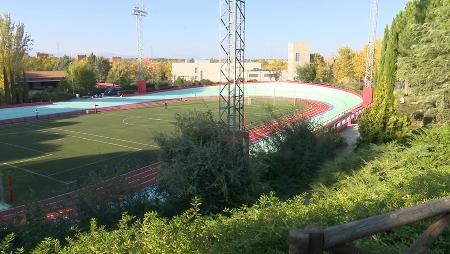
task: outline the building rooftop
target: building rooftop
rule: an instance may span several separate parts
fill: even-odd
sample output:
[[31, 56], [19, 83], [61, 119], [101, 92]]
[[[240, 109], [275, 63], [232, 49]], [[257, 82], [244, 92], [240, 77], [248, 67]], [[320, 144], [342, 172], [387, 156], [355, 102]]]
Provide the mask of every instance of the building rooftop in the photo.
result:
[[62, 80], [66, 78], [66, 73], [63, 71], [28, 71], [25, 73], [26, 79], [28, 82], [37, 81], [43, 81], [47, 80], [52, 81], [58, 81]]

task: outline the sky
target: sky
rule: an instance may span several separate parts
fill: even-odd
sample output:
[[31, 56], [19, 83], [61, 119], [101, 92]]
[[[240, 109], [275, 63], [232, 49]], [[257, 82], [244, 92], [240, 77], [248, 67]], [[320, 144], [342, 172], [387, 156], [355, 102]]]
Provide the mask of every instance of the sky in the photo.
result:
[[[370, 0], [246, 0], [246, 58], [287, 58], [287, 49], [289, 41], [305, 41], [310, 43], [312, 51], [328, 56], [334, 55], [339, 47], [346, 46], [358, 49], [367, 43], [369, 31]], [[137, 55], [136, 44], [136, 20], [130, 11], [137, 0], [0, 0], [0, 13], [9, 13], [14, 21], [22, 22], [34, 41], [32, 52], [45, 52], [57, 55], [66, 54], [70, 55], [91, 53], [108, 56], [115, 55], [133, 57]], [[200, 59], [217, 58], [219, 54], [219, 0], [142, 0], [149, 13], [143, 22], [145, 56], [155, 58], [193, 58]], [[385, 26], [391, 24], [393, 18], [406, 4], [407, 0], [380, 0], [377, 37], [381, 37]]]

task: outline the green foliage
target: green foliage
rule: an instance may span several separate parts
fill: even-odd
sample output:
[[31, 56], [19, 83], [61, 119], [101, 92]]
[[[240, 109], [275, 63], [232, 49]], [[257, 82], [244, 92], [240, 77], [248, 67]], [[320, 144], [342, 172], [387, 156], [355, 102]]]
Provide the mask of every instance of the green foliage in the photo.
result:
[[99, 83], [105, 82], [107, 80], [109, 71], [110, 71], [111, 67], [109, 60], [103, 57], [94, 55], [92, 52], [87, 58], [88, 63], [92, 66], [95, 72], [96, 77], [96, 81]]
[[55, 65], [53, 70], [58, 71], [67, 71], [67, 70], [69, 67], [74, 61], [74, 59], [72, 57], [65, 55], [62, 57], [58, 58], [58, 60]]
[[[369, 156], [367, 161], [360, 167], [359, 162], [354, 165], [352, 170], [348, 171], [333, 182], [326, 185], [316, 184], [312, 191], [309, 205], [304, 204], [306, 195], [301, 195], [284, 202], [271, 195], [261, 197], [257, 203], [250, 207], [244, 207], [230, 211], [226, 215], [208, 216], [200, 216], [198, 201], [194, 203], [193, 208], [182, 214], [171, 219], [160, 218], [155, 212], [146, 213], [145, 219], [132, 223], [129, 216], [125, 215], [117, 230], [108, 231], [93, 222], [90, 230], [68, 239], [68, 243], [59, 253], [240, 253], [284, 253], [288, 251], [288, 230], [295, 228], [304, 228], [307, 224], [317, 223], [324, 227], [343, 223], [422, 203], [434, 199], [450, 195], [448, 187], [450, 183], [450, 125], [442, 128], [429, 129], [417, 136], [406, 146], [393, 143], [378, 146], [375, 156]], [[383, 253], [400, 253], [423, 231], [424, 225], [419, 223], [355, 242], [357, 246], [372, 246], [373, 250], [383, 250]], [[449, 232], [445, 232], [428, 253], [445, 253], [450, 247]], [[55, 244], [44, 243], [39, 246], [41, 253], [46, 253], [45, 245], [49, 245], [48, 252], [53, 251]], [[334, 171], [329, 168], [325, 173], [332, 174], [340, 171], [345, 164], [337, 163]], [[357, 153], [349, 159], [356, 162], [361, 155]]]
[[24, 76], [23, 74], [26, 68], [26, 63], [25, 59], [26, 53], [30, 50], [30, 46], [32, 42], [29, 35], [25, 32], [24, 25], [21, 23], [15, 24], [11, 19], [9, 15], [5, 14], [0, 16], [0, 90], [4, 90], [2, 94], [4, 98], [0, 100], [8, 104], [15, 103], [22, 103], [25, 97], [24, 92], [25, 90], [23, 82]]
[[86, 94], [94, 90], [96, 85], [96, 77], [94, 69], [87, 61], [82, 60], [75, 63], [71, 65], [67, 71], [67, 79], [78, 93]]
[[107, 82], [115, 84], [125, 85], [129, 85], [131, 82], [131, 73], [130, 68], [128, 68], [126, 63], [123, 61], [118, 61], [120, 62], [115, 62], [113, 63], [111, 68], [108, 73]]
[[216, 212], [221, 211], [226, 207], [233, 207], [249, 202], [254, 194], [254, 189], [260, 177], [250, 168], [245, 146], [239, 138], [234, 137], [236, 134], [229, 131], [219, 122], [215, 120], [211, 112], [204, 113], [196, 112], [176, 116], [175, 131], [172, 135], [162, 134], [154, 137], [161, 150], [160, 157], [161, 165], [157, 177], [157, 190], [163, 194], [167, 203], [175, 203], [178, 211], [185, 211], [194, 197], [200, 197], [202, 202], [201, 211], [206, 212]]
[[292, 187], [287, 185], [290, 183], [298, 189], [293, 194], [299, 193], [307, 189], [311, 180], [316, 174], [322, 163], [333, 156], [333, 152], [341, 143], [340, 136], [335, 133], [331, 133], [316, 131], [314, 125], [306, 121], [301, 121], [288, 124], [280, 123], [284, 130], [273, 135], [267, 141], [266, 145], [271, 148], [269, 152], [264, 147], [263, 151], [259, 151], [255, 159], [261, 162], [265, 167], [267, 171], [265, 175], [266, 180], [270, 182], [273, 190], [283, 197], [292, 195], [289, 192]]
[[58, 59], [53, 56], [49, 56], [44, 58], [40, 58], [27, 56], [25, 57], [26, 65], [26, 70], [33, 71], [49, 71], [54, 70], [55, 67], [58, 62]]
[[313, 82], [316, 78], [316, 72], [315, 68], [313, 64], [309, 64], [307, 65], [301, 66], [297, 68], [297, 75], [296, 79], [302, 81], [309, 82]]

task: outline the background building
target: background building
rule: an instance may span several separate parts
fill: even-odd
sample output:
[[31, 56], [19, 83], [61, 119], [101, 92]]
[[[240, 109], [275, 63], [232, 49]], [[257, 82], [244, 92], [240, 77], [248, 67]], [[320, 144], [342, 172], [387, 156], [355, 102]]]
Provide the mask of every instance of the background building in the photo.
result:
[[310, 47], [309, 43], [303, 42], [290, 42], [288, 46], [288, 80], [294, 80], [294, 79], [296, 75], [296, 71], [298, 66], [302, 66], [306, 64], [310, 64]]
[[[179, 63], [172, 63], [172, 71], [173, 79], [175, 80], [179, 77], [189, 81], [193, 81], [208, 80], [215, 82], [219, 82], [224, 80], [221, 80], [220, 69], [223, 63], [212, 63], [208, 60], [197, 60], [192, 63], [191, 62]], [[261, 70], [261, 63], [255, 62], [246, 62], [245, 66], [246, 73], [245, 74], [247, 80], [249, 75], [253, 70]], [[254, 77], [249, 79], [255, 79]]]

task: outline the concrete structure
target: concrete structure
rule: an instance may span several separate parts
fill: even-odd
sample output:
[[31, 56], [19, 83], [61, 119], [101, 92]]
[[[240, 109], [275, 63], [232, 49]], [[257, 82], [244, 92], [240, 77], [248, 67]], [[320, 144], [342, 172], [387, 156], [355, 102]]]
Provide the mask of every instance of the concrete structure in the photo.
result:
[[[193, 63], [172, 63], [172, 71], [173, 79], [175, 80], [180, 77], [186, 80], [192, 80], [197, 81], [205, 79], [215, 82], [225, 81], [221, 80], [220, 71], [222, 63], [211, 63], [208, 61], [196, 61]], [[261, 70], [261, 63], [257, 62], [246, 62], [245, 65], [245, 76], [247, 80], [254, 79], [258, 79], [262, 73], [262, 75], [266, 74], [267, 75], [266, 71]]]
[[294, 79], [296, 75], [296, 71], [297, 67], [302, 66], [308, 64], [310, 64], [310, 46], [308, 43], [304, 42], [291, 42], [288, 46], [288, 75], [287, 79], [290, 80], [294, 80]]

